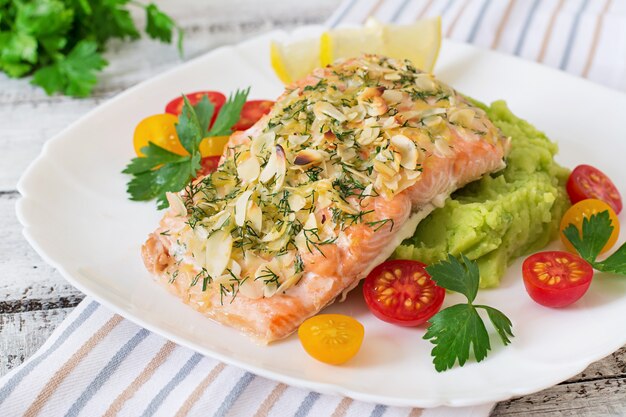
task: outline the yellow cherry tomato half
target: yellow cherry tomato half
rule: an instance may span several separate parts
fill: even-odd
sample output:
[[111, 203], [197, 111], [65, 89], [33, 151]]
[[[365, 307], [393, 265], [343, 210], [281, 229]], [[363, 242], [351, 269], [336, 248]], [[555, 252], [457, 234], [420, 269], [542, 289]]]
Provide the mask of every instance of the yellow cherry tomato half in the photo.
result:
[[328, 364], [337, 365], [344, 363], [356, 355], [360, 348], [364, 337], [364, 327], [355, 319], [346, 315], [336, 314], [321, 314], [312, 317], [304, 321], [300, 326], [298, 330], [298, 335], [302, 345], [307, 353], [314, 358], [320, 361]]
[[586, 199], [577, 203], [568, 209], [561, 220], [560, 229], [560, 236], [563, 243], [568, 251], [576, 254], [577, 252], [573, 246], [565, 236], [563, 230], [572, 223], [582, 233], [583, 218], [589, 218], [593, 215], [606, 211], [608, 211], [613, 228], [611, 235], [600, 253], [604, 253], [614, 246], [619, 236], [620, 226], [617, 216], [612, 208], [606, 203], [597, 199]]
[[149, 141], [165, 149], [177, 154], [184, 155], [188, 155], [188, 153], [181, 144], [177, 135], [175, 125], [178, 121], [177, 116], [165, 113], [153, 115], [146, 118], [139, 122], [134, 131], [133, 140], [135, 151], [138, 156], [143, 157], [144, 155], [141, 151], [142, 148], [148, 146]]
[[228, 141], [231, 136], [216, 136], [204, 138], [200, 144], [199, 148], [202, 157], [217, 156], [221, 156]]

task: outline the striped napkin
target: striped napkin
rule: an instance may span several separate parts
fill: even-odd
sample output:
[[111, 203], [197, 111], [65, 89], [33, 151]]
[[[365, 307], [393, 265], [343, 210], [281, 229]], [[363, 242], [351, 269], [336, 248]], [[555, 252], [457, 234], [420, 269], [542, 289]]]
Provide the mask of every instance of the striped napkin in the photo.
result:
[[461, 409], [441, 408], [426, 410], [391, 407], [355, 401], [332, 395], [324, 395], [274, 382], [178, 346], [116, 315], [90, 298], [86, 298], [64, 321], [37, 353], [25, 363], [8, 374], [0, 382], [0, 417], [85, 416], [171, 417], [208, 416], [302, 417], [309, 416], [433, 417], [456, 416], [483, 417], [488, 415], [493, 404]]
[[[458, 416], [482, 417], [488, 415], [494, 404], [456, 409], [442, 407], [428, 410], [392, 407], [355, 401], [337, 396], [320, 394], [268, 380], [178, 346], [127, 321], [87, 297], [66, 319], [33, 357], [0, 380], [0, 416], [169, 416], [334, 416], [409, 416], [413, 417]], [[370, 14], [382, 21], [406, 23], [425, 17], [441, 15], [444, 36], [513, 54], [559, 68], [618, 89], [626, 89], [626, 0], [532, 0], [527, 1], [463, 0], [347, 0], [330, 18], [328, 26], [344, 23], [362, 23]]]
[[626, 91], [626, 1], [622, 0], [346, 0], [327, 22], [333, 27], [343, 23], [358, 24], [373, 16], [382, 21], [406, 24], [422, 18], [442, 16], [442, 36], [458, 41], [470, 43], [535, 61], [575, 74], [616, 89]]

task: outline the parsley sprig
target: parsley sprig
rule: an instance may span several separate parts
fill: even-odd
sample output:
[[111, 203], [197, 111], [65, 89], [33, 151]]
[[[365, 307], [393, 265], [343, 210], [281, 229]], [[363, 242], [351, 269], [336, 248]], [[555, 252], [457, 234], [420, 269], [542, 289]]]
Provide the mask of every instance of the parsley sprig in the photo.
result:
[[580, 256], [594, 268], [600, 271], [626, 275], [626, 244], [622, 245], [619, 249], [603, 261], [597, 261], [600, 252], [608, 241], [614, 229], [610, 219], [609, 212], [605, 211], [583, 218], [582, 234], [574, 224], [569, 224], [563, 231], [564, 234], [578, 252]]
[[50, 95], [56, 92], [77, 97], [84, 97], [89, 95], [97, 82], [97, 74], [108, 64], [102, 55], [110, 39], [137, 40], [141, 35], [131, 14], [131, 7], [143, 9], [146, 23], [144, 30], [148, 37], [171, 44], [175, 31], [178, 31], [178, 48], [182, 55], [183, 30], [153, 3], [145, 3], [134, 0], [38, 0], [34, 1], [0, 0], [0, 69], [10, 77], [22, 77], [32, 74], [32, 84], [40, 86]]
[[237, 90], [234, 95], [230, 96], [218, 115], [214, 124], [209, 131], [210, 122], [214, 112], [214, 105], [205, 97], [193, 107], [187, 98], [183, 95], [184, 105], [176, 127], [176, 131], [182, 145], [187, 151], [189, 155], [179, 155], [171, 152], [151, 142], [140, 151], [146, 156], [134, 158], [122, 172], [132, 176], [126, 187], [132, 201], [143, 201], [157, 199], [157, 205], [159, 209], [168, 208], [166, 192], [177, 192], [184, 188], [195, 176], [201, 165], [200, 143], [205, 137], [224, 135], [230, 133], [233, 125], [238, 121], [241, 111], [249, 92], [249, 88], [244, 90]]
[[432, 342], [435, 346], [431, 352], [436, 371], [441, 372], [452, 368], [458, 360], [459, 366], [463, 366], [470, 357], [470, 350], [473, 351], [474, 357], [478, 362], [482, 361], [491, 349], [489, 335], [483, 320], [477, 310], [483, 309], [497, 332], [503, 344], [508, 345], [513, 334], [511, 321], [500, 311], [489, 306], [473, 304], [478, 291], [479, 281], [479, 270], [476, 262], [461, 254], [461, 261], [449, 254], [448, 259], [425, 268], [432, 278], [439, 286], [464, 295], [467, 299], [467, 303], [454, 305], [439, 312], [429, 320], [430, 325], [423, 338]]

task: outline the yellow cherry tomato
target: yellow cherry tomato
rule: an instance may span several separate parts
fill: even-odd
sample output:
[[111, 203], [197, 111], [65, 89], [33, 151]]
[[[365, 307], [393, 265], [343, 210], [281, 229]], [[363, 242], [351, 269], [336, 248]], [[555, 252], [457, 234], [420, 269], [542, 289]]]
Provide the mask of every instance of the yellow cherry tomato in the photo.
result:
[[364, 327], [358, 321], [351, 317], [339, 314], [320, 314], [305, 320], [300, 326], [298, 330], [298, 335], [302, 345], [307, 353], [316, 359], [322, 362], [334, 365], [338, 365], [344, 363], [356, 355], [360, 348], [364, 335]]
[[176, 132], [175, 125], [178, 121], [177, 115], [167, 114], [158, 114], [150, 116], [144, 119], [136, 126], [133, 137], [133, 142], [136, 154], [141, 157], [145, 155], [141, 151], [142, 148], [148, 146], [148, 142], [151, 142], [174, 153], [182, 155], [188, 155], [188, 153], [184, 148], [180, 142]]
[[604, 253], [614, 246], [619, 236], [620, 225], [617, 216], [612, 208], [606, 203], [597, 199], [586, 199], [577, 203], [568, 209], [561, 220], [560, 229], [560, 237], [567, 250], [575, 254], [577, 253], [573, 246], [565, 236], [563, 230], [570, 224], [574, 224], [579, 231], [582, 231], [583, 218], [589, 218], [593, 215], [601, 212], [608, 211], [613, 228], [612, 234], [600, 253]]
[[201, 153], [202, 157], [217, 156], [221, 156], [228, 141], [231, 136], [216, 136], [204, 138], [200, 144], [199, 149]]

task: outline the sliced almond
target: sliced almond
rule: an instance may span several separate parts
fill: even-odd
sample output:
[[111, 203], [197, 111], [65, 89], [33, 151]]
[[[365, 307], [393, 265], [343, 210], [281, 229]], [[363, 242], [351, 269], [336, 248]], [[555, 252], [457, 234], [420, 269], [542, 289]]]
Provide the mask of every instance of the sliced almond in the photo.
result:
[[416, 168], [418, 157], [418, 149], [415, 143], [409, 138], [403, 135], [394, 135], [390, 141], [392, 145], [395, 149], [400, 155], [401, 159], [400, 164], [403, 168], [413, 170]]
[[264, 286], [262, 282], [248, 279], [243, 283], [239, 286], [239, 293], [244, 296], [250, 299], [259, 299], [263, 298], [264, 292]]
[[252, 139], [250, 146], [250, 150], [251, 154], [255, 156], [259, 156], [264, 150], [273, 148], [275, 140], [275, 132], [267, 132], [256, 137]]
[[360, 134], [357, 138], [357, 142], [361, 145], [368, 145], [373, 143], [377, 139], [380, 134], [380, 128], [376, 127], [367, 127], [362, 130]]
[[304, 135], [290, 134], [287, 139], [291, 147], [295, 147], [301, 145], [307, 141], [310, 137], [310, 135]]
[[276, 173], [277, 169], [277, 158], [275, 148], [273, 148], [271, 152], [270, 156], [266, 164], [263, 168], [259, 176], [259, 181], [263, 183], [267, 183]]
[[289, 195], [288, 200], [289, 205], [291, 210], [295, 212], [297, 212], [304, 208], [306, 204], [306, 199], [302, 196], [298, 194], [293, 193]]
[[475, 111], [469, 108], [465, 108], [463, 109], [456, 109], [450, 112], [448, 116], [448, 119], [451, 123], [458, 124], [464, 127], [470, 127], [475, 115]]
[[253, 229], [258, 233], [260, 233], [262, 229], [262, 225], [263, 215], [261, 208], [253, 201], [249, 201], [248, 205], [247, 214], [247, 218], [251, 223]]
[[245, 182], [253, 182], [259, 177], [260, 173], [260, 165], [259, 161], [257, 157], [252, 155], [238, 166], [237, 167], [237, 171], [239, 178]]
[[387, 89], [382, 94], [383, 99], [389, 103], [393, 104], [398, 103], [402, 101], [404, 97], [404, 93], [403, 92], [399, 90]]
[[423, 73], [415, 76], [415, 84], [418, 89], [423, 91], [430, 92], [436, 89], [436, 85], [432, 78], [432, 75], [427, 73]]
[[435, 140], [434, 145], [436, 152], [439, 156], [446, 157], [450, 157], [454, 156], [454, 152], [453, 150], [445, 139], [440, 138]]
[[386, 164], [380, 161], [376, 160], [374, 160], [373, 167], [374, 165], [374, 170], [383, 175], [389, 178], [390, 178], [396, 175], [396, 171], [392, 168]]
[[400, 74], [396, 73], [387, 73], [389, 74], [385, 74], [383, 77], [385, 80], [394, 81], [400, 80], [401, 78]]
[[317, 219], [315, 215], [315, 213], [310, 213], [303, 227], [306, 230], [317, 230], [318, 228], [318, 224]]
[[339, 110], [330, 103], [325, 101], [319, 101], [314, 104], [313, 109], [314, 113], [317, 118], [322, 118], [325, 116], [332, 118], [340, 122], [343, 122], [347, 120], [345, 115]]
[[293, 286], [297, 283], [298, 283], [302, 276], [302, 273], [298, 273], [292, 275], [288, 278], [284, 280], [278, 288], [276, 292], [280, 294], [281, 293], [287, 290]]
[[205, 251], [206, 255], [206, 263], [205, 267], [209, 275], [214, 278], [215, 277], [221, 276], [230, 260], [233, 240], [229, 231], [219, 230], [213, 233], [206, 241], [206, 247]]
[[170, 210], [177, 216], [187, 216], [187, 209], [182, 199], [179, 194], [170, 192], [166, 192], [166, 197], [170, 207]]
[[294, 164], [298, 166], [305, 167], [317, 164], [324, 160], [322, 153], [314, 149], [306, 149], [297, 153], [294, 159]]
[[278, 229], [274, 226], [275, 227], [260, 240], [263, 242], [270, 242], [279, 239], [285, 232], [288, 226], [288, 222], [284, 222], [280, 228]]
[[349, 146], [347, 146], [341, 145], [337, 147], [337, 154], [341, 159], [344, 163], [349, 163], [353, 161], [356, 157], [357, 156], [356, 152], [354, 148]]
[[227, 210], [224, 210], [211, 217], [208, 221], [208, 226], [210, 226], [210, 230], [217, 230], [222, 228], [229, 220], [231, 216], [231, 212]]
[[287, 164], [285, 152], [283, 147], [279, 144], [278, 144], [275, 151], [276, 157], [276, 171], [275, 175], [276, 183], [274, 189], [276, 191], [282, 189], [285, 180], [286, 170], [286, 164]]
[[245, 223], [248, 204], [248, 200], [249, 200], [253, 192], [252, 190], [247, 190], [240, 195], [236, 201], [235, 206], [235, 222], [237, 226], [242, 227]]

